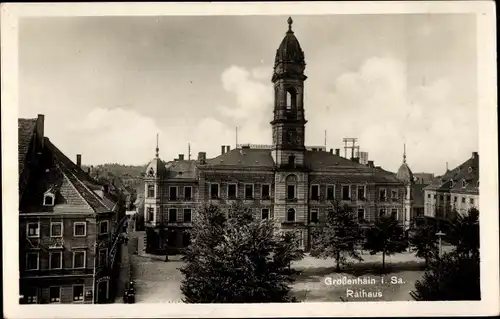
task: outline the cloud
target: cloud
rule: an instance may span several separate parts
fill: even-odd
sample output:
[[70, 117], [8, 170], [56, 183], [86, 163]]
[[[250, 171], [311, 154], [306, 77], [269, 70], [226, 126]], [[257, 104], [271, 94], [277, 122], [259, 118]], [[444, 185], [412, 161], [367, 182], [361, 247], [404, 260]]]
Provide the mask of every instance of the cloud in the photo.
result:
[[454, 108], [453, 105], [459, 103], [453, 93], [452, 84], [449, 79], [441, 78], [420, 86], [410, 86], [404, 62], [391, 57], [372, 57], [364, 61], [356, 71], [343, 73], [331, 82], [333, 86], [330, 91], [311, 96], [307, 101], [306, 107], [328, 101], [329, 108], [324, 108], [325, 112], [309, 112], [308, 141], [322, 141], [324, 129], [328, 129], [329, 142], [341, 148], [341, 137], [357, 137], [362, 150], [368, 151], [370, 158], [387, 169], [395, 171], [401, 165], [403, 144], [407, 143], [408, 160], [414, 171], [428, 171], [438, 173], [445, 167], [445, 162], [455, 160], [453, 165], [457, 165], [470, 156], [470, 152], [475, 151], [478, 145], [476, 108]]

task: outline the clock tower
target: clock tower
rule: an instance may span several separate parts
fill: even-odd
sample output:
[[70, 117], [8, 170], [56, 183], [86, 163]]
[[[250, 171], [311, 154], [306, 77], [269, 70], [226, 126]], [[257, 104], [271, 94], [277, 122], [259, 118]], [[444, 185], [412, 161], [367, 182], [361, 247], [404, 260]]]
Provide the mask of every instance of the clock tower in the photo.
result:
[[305, 125], [307, 121], [305, 120], [303, 103], [304, 81], [308, 78], [304, 75], [305, 65], [304, 54], [297, 39], [292, 30], [293, 19], [288, 18], [288, 22], [289, 28], [276, 53], [273, 76], [272, 81], [274, 85], [274, 117], [271, 123], [273, 136], [272, 149], [272, 155], [276, 165], [279, 168], [298, 168], [302, 167], [304, 162], [305, 142]]

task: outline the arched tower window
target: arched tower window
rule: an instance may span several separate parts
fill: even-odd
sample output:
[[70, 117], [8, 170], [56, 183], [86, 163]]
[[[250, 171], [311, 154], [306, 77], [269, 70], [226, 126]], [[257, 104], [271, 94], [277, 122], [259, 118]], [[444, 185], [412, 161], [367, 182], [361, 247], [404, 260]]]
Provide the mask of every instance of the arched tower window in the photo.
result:
[[287, 221], [292, 222], [296, 221], [295, 220], [295, 210], [293, 208], [289, 208], [291, 209], [288, 209], [287, 214]]
[[297, 96], [296, 90], [292, 87], [286, 89], [286, 109], [289, 110], [296, 109], [297, 105], [296, 104], [296, 94]]
[[296, 198], [297, 178], [295, 175], [291, 174], [286, 179], [286, 199], [291, 200], [292, 200]]

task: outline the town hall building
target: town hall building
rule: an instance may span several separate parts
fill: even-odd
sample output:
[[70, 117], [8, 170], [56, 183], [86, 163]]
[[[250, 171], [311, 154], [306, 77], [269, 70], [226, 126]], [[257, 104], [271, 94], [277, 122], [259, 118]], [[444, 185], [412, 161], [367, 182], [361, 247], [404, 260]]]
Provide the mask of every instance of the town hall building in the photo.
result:
[[185, 159], [182, 153], [177, 159], [165, 163], [160, 158], [157, 146], [156, 156], [147, 166], [144, 179], [144, 214], [146, 226], [158, 232], [160, 228], [167, 229], [167, 246], [161, 239], [157, 244], [159, 250], [163, 247], [186, 247], [189, 243], [189, 235], [185, 230], [190, 228], [198, 203], [211, 203], [224, 206], [239, 202], [251, 209], [258, 218], [274, 219], [281, 231], [293, 231], [299, 233], [301, 248], [310, 249], [311, 228], [323, 221], [328, 210], [332, 209], [333, 203], [337, 201], [353, 210], [361, 224], [373, 221], [384, 214], [393, 214], [402, 224], [409, 225], [410, 211], [405, 209], [407, 186], [394, 174], [374, 165], [372, 160], [367, 164], [359, 164], [359, 158], [344, 158], [339, 155], [339, 150], [305, 147], [306, 124], [304, 98], [304, 86], [306, 81], [304, 53], [292, 29], [293, 19], [289, 18], [287, 32], [276, 53], [272, 82], [274, 89], [274, 116], [270, 124], [272, 128], [272, 144], [268, 146], [240, 145], [233, 149], [228, 146], [222, 146], [221, 154], [214, 158], [206, 158], [206, 153], [200, 152], [196, 160]]

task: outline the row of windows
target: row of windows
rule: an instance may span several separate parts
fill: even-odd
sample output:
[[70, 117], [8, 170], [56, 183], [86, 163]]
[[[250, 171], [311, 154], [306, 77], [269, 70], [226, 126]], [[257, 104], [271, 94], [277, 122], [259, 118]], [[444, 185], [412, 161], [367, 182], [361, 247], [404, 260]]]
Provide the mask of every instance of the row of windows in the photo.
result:
[[[86, 268], [86, 253], [85, 249], [80, 251], [73, 251], [72, 266], [71, 268], [75, 269], [79, 269]], [[63, 251], [55, 251], [49, 253], [49, 269], [63, 269]], [[26, 270], [39, 270], [40, 264], [39, 266], [40, 252], [28, 252], [26, 255]], [[108, 248], [101, 248], [99, 252], [98, 266], [101, 267], [106, 265], [108, 257]]]
[[[254, 184], [244, 184], [244, 199], [253, 199], [255, 196], [254, 188]], [[217, 183], [211, 183], [210, 186], [210, 199], [216, 199], [220, 198], [220, 185]], [[237, 183], [229, 183], [227, 189], [227, 197], [230, 199], [237, 199]], [[262, 199], [270, 199], [271, 191], [271, 184], [261, 184], [261, 191], [260, 195]]]
[[[28, 222], [27, 225], [27, 237], [32, 238], [36, 238], [40, 237], [40, 222]], [[83, 237], [87, 236], [86, 222], [73, 222], [73, 237]], [[50, 222], [50, 237], [63, 237], [63, 222]], [[109, 232], [109, 226], [108, 221], [101, 221], [99, 224], [99, 233], [104, 234]]]
[[[169, 186], [169, 191], [168, 195], [169, 200], [178, 200], [182, 199], [187, 200], [192, 200], [193, 198], [192, 186], [184, 186], [184, 189], [183, 198], [180, 197], [178, 191], [179, 187], [177, 186]], [[156, 197], [155, 186], [151, 184], [149, 184], [147, 190], [147, 196], [148, 198], [152, 198]]]
[[[49, 287], [49, 303], [61, 303], [61, 287], [51, 286], [53, 287]], [[72, 292], [74, 302], [84, 301], [84, 285], [72, 285], [73, 294]], [[28, 304], [38, 304], [38, 293], [36, 292], [31, 294], [30, 294], [25, 297]]]
[[[178, 209], [176, 208], [172, 208], [168, 209], [168, 222], [173, 223], [178, 222], [182, 219], [179, 218], [178, 213]], [[192, 220], [192, 209], [188, 208], [186, 208], [182, 210], [183, 214], [183, 218], [182, 221], [185, 223], [190, 223]], [[147, 222], [151, 222], [154, 221], [154, 208], [152, 207], [148, 207], [147, 210]]]
[[[453, 196], [453, 202], [456, 203], [457, 203], [460, 197], [458, 196]], [[446, 195], [446, 201], [450, 202], [451, 200], [451, 195]], [[461, 203], [466, 203], [466, 197], [461, 197]], [[470, 198], [469, 201], [471, 205], [474, 205], [474, 198]], [[444, 201], [444, 195], [440, 195], [439, 198], [439, 200]], [[435, 194], [434, 193], [433, 197], [436, 201], [437, 198], [437, 195]], [[431, 197], [431, 194], [428, 194], [428, 199], [432, 198]]]
[[[311, 209], [310, 214], [310, 221], [313, 223], [318, 223], [319, 221], [319, 209]], [[295, 210], [292, 208], [287, 211], [286, 221], [293, 222], [295, 221]], [[361, 221], [366, 219], [365, 214], [365, 209], [363, 208], [358, 208], [357, 211], [357, 219]], [[391, 216], [397, 219], [398, 209], [394, 208], [392, 209], [391, 210]], [[379, 211], [379, 217], [385, 216], [386, 212], [386, 208], [381, 208]]]

